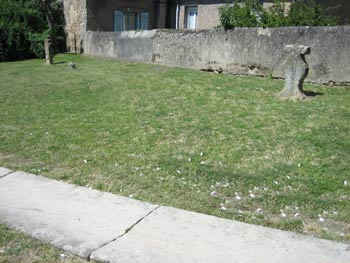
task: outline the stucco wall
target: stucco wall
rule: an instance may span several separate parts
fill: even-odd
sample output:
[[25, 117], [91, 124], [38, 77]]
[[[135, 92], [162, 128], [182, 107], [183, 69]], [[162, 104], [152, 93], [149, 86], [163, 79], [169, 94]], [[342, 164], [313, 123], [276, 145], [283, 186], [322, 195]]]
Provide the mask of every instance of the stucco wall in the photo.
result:
[[153, 37], [157, 34], [156, 30], [151, 30], [147, 31], [135, 31], [113, 32], [95, 32], [89, 31], [85, 34], [84, 43], [84, 53], [95, 56], [109, 58], [124, 60], [128, 61], [149, 63], [152, 62]]
[[197, 25], [197, 29], [212, 29], [220, 24], [219, 15], [219, 8], [228, 2], [225, 0], [184, 0], [180, 1], [179, 24], [180, 29], [186, 29], [186, 7], [191, 6], [197, 6], [198, 8]]
[[[219, 7], [223, 6], [223, 4], [213, 4], [211, 5], [197, 5], [198, 9], [198, 12], [196, 29], [202, 30], [203, 29], [211, 29], [217, 26], [219, 26], [220, 22], [219, 13]], [[187, 27], [186, 22], [186, 6], [182, 5], [184, 6], [180, 6], [179, 19], [179, 27], [180, 29], [184, 29]]]
[[[350, 26], [341, 26], [339, 27], [293, 27], [264, 29], [260, 28], [240, 28], [230, 31], [216, 30], [194, 31], [183, 31], [167, 30], [121, 33], [88, 32], [85, 37], [85, 53], [90, 55], [150, 63], [157, 63], [165, 65], [198, 69], [222, 70], [229, 73], [240, 74], [265, 75], [271, 74], [276, 77], [283, 77], [282, 68], [284, 57], [283, 47], [288, 44], [302, 44], [311, 46], [312, 53], [305, 58], [310, 66], [310, 73], [306, 80], [322, 83], [333, 81], [340, 83], [350, 83]], [[124, 42], [128, 44], [119, 44]]]

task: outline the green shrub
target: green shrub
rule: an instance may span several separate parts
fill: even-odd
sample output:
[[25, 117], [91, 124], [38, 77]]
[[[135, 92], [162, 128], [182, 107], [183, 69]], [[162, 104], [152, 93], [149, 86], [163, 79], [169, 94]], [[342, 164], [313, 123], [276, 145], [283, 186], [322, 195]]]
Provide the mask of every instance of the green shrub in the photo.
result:
[[221, 25], [226, 29], [237, 27], [257, 27], [260, 23], [261, 13], [263, 12], [262, 7], [257, 0], [246, 0], [242, 2], [242, 3], [224, 6], [219, 9], [220, 19]]
[[267, 10], [264, 9], [262, 4], [257, 0], [243, 0], [239, 1], [234, 1], [236, 4], [227, 4], [219, 9], [220, 20], [221, 26], [228, 30], [237, 27], [272, 27], [295, 26], [326, 26], [337, 25], [338, 19], [332, 15], [328, 14], [328, 10], [322, 4], [317, 4], [315, 0], [298, 0], [292, 3], [288, 13], [285, 12], [285, 7], [283, 1], [279, 0], [275, 0], [275, 4]]
[[[0, 61], [7, 61], [37, 57], [44, 57], [44, 40], [48, 34], [48, 28], [44, 12], [41, 3], [37, 0], [0, 0]], [[58, 37], [55, 43], [56, 51], [61, 51], [65, 46], [65, 35], [63, 29], [63, 25], [64, 21], [63, 17], [62, 4], [58, 1], [54, 1], [52, 7], [57, 23], [55, 30]]]
[[33, 33], [29, 32], [28, 35], [28, 39], [30, 43], [30, 49], [34, 56], [38, 58], [42, 58], [45, 56], [44, 45], [44, 41], [47, 36], [47, 32], [46, 31], [42, 33]]
[[317, 4], [315, 0], [303, 1], [299, 0], [292, 4], [289, 11], [288, 16], [288, 25], [301, 26], [330, 26], [337, 25], [338, 21], [337, 17], [327, 14], [327, 10], [322, 4]]
[[274, 5], [272, 7], [265, 11], [264, 16], [265, 14], [265, 19], [261, 25], [259, 26], [268, 27], [280, 27], [288, 25], [288, 21], [286, 16], [285, 13], [285, 8], [284, 4], [279, 1], [275, 1]]

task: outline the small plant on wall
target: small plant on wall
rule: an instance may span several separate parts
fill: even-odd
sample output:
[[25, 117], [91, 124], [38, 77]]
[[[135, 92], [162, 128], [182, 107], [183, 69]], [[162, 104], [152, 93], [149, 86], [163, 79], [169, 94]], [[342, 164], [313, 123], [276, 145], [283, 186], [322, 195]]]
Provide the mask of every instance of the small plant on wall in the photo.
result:
[[282, 0], [275, 0], [274, 5], [267, 9], [264, 9], [262, 4], [257, 0], [243, 0], [239, 1], [235, 1], [220, 8], [219, 11], [221, 26], [228, 30], [237, 27], [272, 27], [295, 26], [332, 26], [338, 24], [338, 18], [329, 14], [329, 9], [313, 0], [301, 1], [303, 0], [298, 0], [292, 3], [288, 7]]

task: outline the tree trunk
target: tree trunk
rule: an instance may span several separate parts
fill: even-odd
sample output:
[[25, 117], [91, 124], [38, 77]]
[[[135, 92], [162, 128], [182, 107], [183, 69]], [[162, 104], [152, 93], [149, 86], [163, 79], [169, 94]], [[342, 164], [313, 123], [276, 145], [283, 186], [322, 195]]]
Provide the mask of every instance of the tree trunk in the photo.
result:
[[49, 29], [49, 35], [45, 40], [45, 52], [46, 64], [50, 65], [53, 64], [53, 53], [52, 43], [55, 43], [55, 25], [53, 13], [51, 7], [51, 0], [41, 0], [44, 10]]
[[52, 30], [54, 26], [54, 18], [53, 13], [51, 7], [51, 0], [41, 0], [45, 13], [46, 18], [49, 28], [49, 30]]

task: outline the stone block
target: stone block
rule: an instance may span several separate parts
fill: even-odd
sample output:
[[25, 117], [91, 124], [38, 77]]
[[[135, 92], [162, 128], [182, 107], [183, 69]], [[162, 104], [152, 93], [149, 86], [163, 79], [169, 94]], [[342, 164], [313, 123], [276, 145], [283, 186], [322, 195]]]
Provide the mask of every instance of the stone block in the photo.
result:
[[309, 67], [305, 59], [305, 55], [310, 54], [312, 49], [308, 46], [302, 45], [288, 45], [284, 47], [284, 51], [288, 54], [284, 63], [283, 67], [285, 82], [284, 89], [278, 95], [283, 99], [298, 100], [306, 98], [306, 96], [303, 91], [303, 83], [309, 72]]

